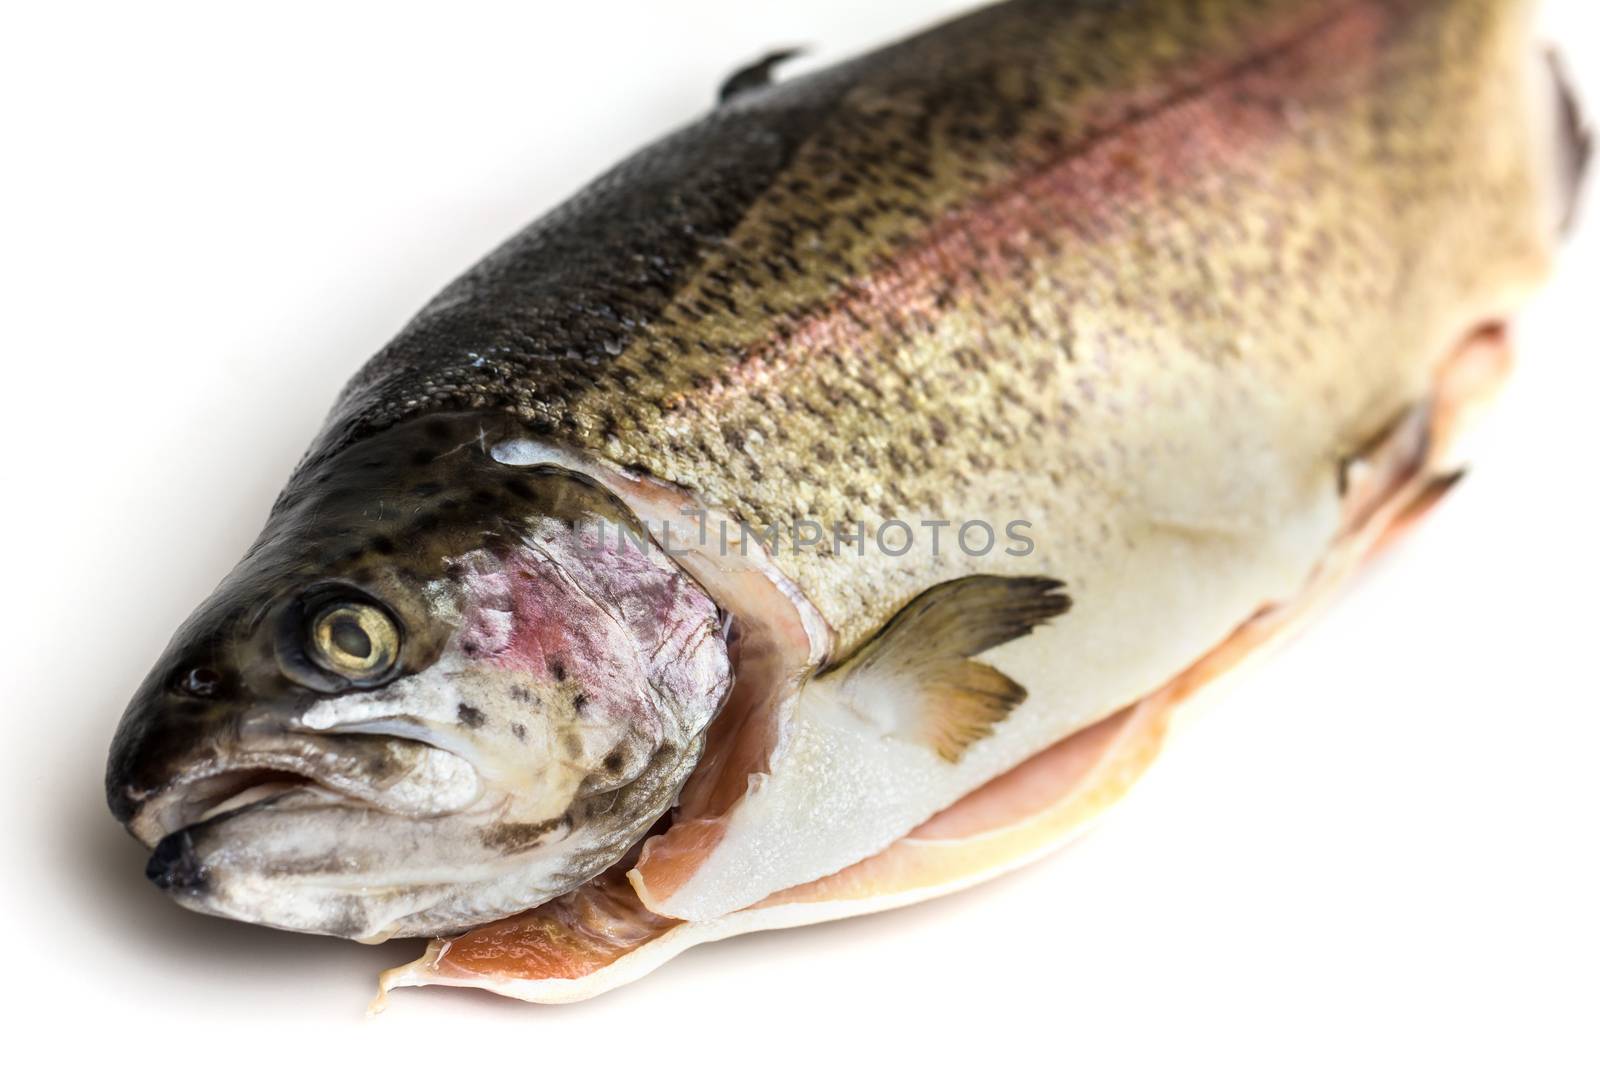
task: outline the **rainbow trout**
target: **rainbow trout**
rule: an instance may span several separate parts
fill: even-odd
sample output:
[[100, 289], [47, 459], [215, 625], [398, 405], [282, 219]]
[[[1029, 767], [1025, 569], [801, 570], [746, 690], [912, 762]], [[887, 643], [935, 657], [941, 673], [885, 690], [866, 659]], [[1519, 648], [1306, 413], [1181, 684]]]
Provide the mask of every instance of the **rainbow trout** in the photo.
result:
[[1506, 317], [1547, 273], [1588, 143], [1519, 0], [1014, 0], [817, 74], [772, 82], [770, 60], [736, 74], [709, 115], [636, 154], [500, 247], [434, 299], [348, 385], [247, 555], [184, 625], [127, 710], [112, 746], [106, 786], [112, 811], [150, 849], [149, 879], [187, 909], [338, 937], [448, 936], [392, 983], [453, 980], [537, 999], [572, 999], [634, 976], [697, 940], [887, 907], [969, 884], [1055, 844], [1116, 795], [1156, 748], [1169, 706], [1265, 636], [1450, 484], [1446, 444], [1504, 367]]

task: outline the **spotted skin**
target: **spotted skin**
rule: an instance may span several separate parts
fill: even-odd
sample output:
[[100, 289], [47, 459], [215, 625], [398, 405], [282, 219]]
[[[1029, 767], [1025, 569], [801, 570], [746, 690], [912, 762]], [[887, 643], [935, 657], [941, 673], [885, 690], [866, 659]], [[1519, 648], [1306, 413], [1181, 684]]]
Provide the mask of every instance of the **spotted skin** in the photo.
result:
[[[1082, 582], [1103, 569], [1146, 509], [1126, 488], [1135, 474], [1183, 449], [1196, 470], [1196, 497], [1228, 495], [1205, 472], [1231, 470], [1235, 455], [1273, 448], [1301, 480], [1317, 477], [1423, 393], [1429, 370], [1473, 314], [1495, 314], [1505, 289], [1541, 271], [1548, 249], [1539, 160], [1519, 109], [1523, 4], [1506, 0], [1196, 0], [1023, 2], [998, 5], [857, 62], [738, 95], [703, 120], [636, 155], [453, 283], [363, 369], [345, 393], [306, 470], [373, 430], [430, 409], [513, 411], [536, 434], [678, 485], [750, 523], [1021, 516], [1058, 534], [1030, 560], [913, 557], [871, 568], [825, 545], [794, 550], [781, 562], [850, 649], [922, 588], [976, 570], [1055, 573]], [[1207, 441], [1142, 439], [1139, 425], [1223, 427]], [[1268, 519], [1271, 501], [1229, 501]], [[1181, 520], [1212, 522], [1202, 505]]]

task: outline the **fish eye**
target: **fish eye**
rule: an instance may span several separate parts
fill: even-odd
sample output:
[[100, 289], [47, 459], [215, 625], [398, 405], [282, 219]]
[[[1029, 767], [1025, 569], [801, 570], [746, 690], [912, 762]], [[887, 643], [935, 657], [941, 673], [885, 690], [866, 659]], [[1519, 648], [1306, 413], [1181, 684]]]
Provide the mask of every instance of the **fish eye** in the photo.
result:
[[399, 656], [400, 638], [398, 627], [387, 612], [372, 604], [357, 602], [338, 602], [323, 607], [311, 620], [309, 635], [312, 657], [325, 669], [354, 681], [369, 681], [382, 675], [394, 665]]

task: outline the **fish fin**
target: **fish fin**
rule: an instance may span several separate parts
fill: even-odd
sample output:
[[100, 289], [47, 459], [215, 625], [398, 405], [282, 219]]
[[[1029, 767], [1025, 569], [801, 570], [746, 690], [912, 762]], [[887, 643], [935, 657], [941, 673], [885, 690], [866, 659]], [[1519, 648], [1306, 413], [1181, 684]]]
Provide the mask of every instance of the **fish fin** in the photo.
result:
[[866, 718], [886, 724], [888, 734], [924, 743], [947, 761], [956, 762], [970, 745], [987, 736], [1028, 694], [1021, 685], [997, 669], [971, 657], [1030, 633], [1035, 627], [1070, 609], [1071, 601], [1057, 580], [1039, 577], [1013, 578], [981, 575], [945, 582], [920, 594], [894, 616], [850, 658], [826, 670], [817, 680], [831, 679]]
[[1431, 431], [1434, 414], [1432, 403], [1422, 402], [1406, 408], [1370, 439], [1340, 461], [1337, 468], [1337, 484], [1348, 529], [1361, 527], [1389, 500], [1398, 488], [1407, 484], [1423, 467], [1433, 446]]
[[1593, 150], [1593, 131], [1586, 120], [1571, 79], [1559, 53], [1552, 48], [1546, 53], [1558, 100], [1558, 114], [1562, 175], [1561, 234], [1571, 233], [1574, 227]]
[[739, 95], [771, 84], [777, 66], [803, 53], [805, 49], [796, 47], [773, 50], [761, 58], [736, 70], [723, 81], [718, 92], [718, 103], [722, 104]]

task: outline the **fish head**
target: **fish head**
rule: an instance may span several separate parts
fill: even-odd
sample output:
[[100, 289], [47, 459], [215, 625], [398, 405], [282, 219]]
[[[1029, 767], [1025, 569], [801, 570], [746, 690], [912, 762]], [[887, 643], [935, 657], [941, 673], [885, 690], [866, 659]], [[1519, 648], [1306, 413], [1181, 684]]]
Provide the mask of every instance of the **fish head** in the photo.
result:
[[724, 624], [717, 606], [650, 538], [620, 501], [588, 477], [555, 465], [506, 464], [495, 458], [495, 439], [516, 432], [509, 419], [458, 415], [413, 419], [302, 467], [278, 502], [259, 541], [182, 627], [134, 697], [115, 736], [106, 776], [112, 812], [153, 851], [147, 874], [156, 885], [194, 910], [285, 928], [368, 940], [446, 932], [520, 911], [567, 891], [617, 860], [666, 811], [699, 755], [704, 730], [732, 686]]

